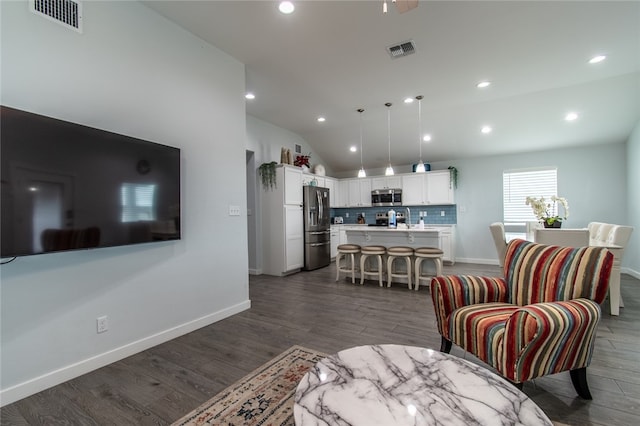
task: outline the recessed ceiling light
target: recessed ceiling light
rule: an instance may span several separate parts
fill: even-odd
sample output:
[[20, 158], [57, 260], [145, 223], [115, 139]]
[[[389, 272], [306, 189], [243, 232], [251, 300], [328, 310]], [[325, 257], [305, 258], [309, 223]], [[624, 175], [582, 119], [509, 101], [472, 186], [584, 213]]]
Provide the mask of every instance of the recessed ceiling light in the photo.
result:
[[292, 13], [295, 9], [295, 7], [293, 3], [289, 1], [284, 1], [280, 2], [279, 7], [280, 12], [284, 14], [288, 14]]
[[481, 132], [484, 134], [487, 134], [492, 132], [492, 128], [489, 126], [486, 125], [481, 128]]
[[578, 114], [574, 112], [570, 112], [565, 116], [565, 120], [568, 121], [574, 121], [578, 118]]
[[317, 118], [317, 121], [320, 122], [324, 122], [326, 121], [325, 117], [320, 116], [320, 117]]
[[430, 142], [431, 140], [431, 136], [430, 134], [426, 134], [425, 136], [424, 134], [423, 141], [426, 142]]
[[404, 99], [404, 103], [407, 103], [408, 104], [413, 102], [415, 100], [412, 98], [407, 97], [409, 98]]
[[597, 55], [599, 56], [595, 56], [589, 60], [589, 63], [592, 64], [598, 63], [603, 61], [607, 58], [606, 57], [605, 55]]
[[354, 146], [351, 146], [350, 149], [351, 152], [356, 152], [357, 150], [358, 149]]
[[245, 97], [246, 99], [251, 100], [255, 99], [255, 95], [252, 93], [250, 92], [245, 95]]
[[476, 85], [478, 89], [479, 88], [485, 88], [491, 85], [491, 82], [487, 81], [483, 81], [481, 82], [480, 82]]

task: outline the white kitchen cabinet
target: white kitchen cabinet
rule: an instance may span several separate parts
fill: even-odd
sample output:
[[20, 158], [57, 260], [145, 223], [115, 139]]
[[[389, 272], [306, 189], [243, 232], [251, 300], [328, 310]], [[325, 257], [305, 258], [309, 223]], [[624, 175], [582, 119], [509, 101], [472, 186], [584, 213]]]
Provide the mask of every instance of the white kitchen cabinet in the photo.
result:
[[437, 227], [440, 231], [440, 247], [443, 251], [443, 261], [449, 262], [453, 265], [455, 262], [455, 226], [443, 226], [441, 227]]
[[371, 207], [371, 180], [367, 178], [356, 178], [354, 179], [348, 179], [348, 198], [347, 207]]
[[336, 187], [337, 187], [336, 183], [337, 183], [336, 179], [328, 177], [325, 177], [325, 181], [324, 186], [325, 187], [329, 189], [330, 205], [330, 207], [337, 207], [337, 200], [338, 196]]
[[311, 186], [313, 181], [315, 180], [315, 186], [322, 187], [326, 187], [326, 178], [323, 176], [318, 176], [314, 174], [304, 173], [302, 173], [302, 185], [305, 186]]
[[427, 204], [427, 199], [424, 174], [414, 174], [402, 176], [402, 182], [403, 190], [402, 199], [403, 205], [423, 205]]
[[449, 170], [445, 170], [441, 171], [434, 171], [425, 173], [426, 177], [428, 204], [442, 205], [447, 204], [454, 204], [454, 192], [450, 180], [450, 174]]
[[347, 180], [341, 179], [336, 182], [336, 192], [335, 203], [332, 207], [347, 207], [348, 201], [348, 192], [349, 194], [348, 182]]
[[284, 205], [285, 237], [285, 272], [302, 268], [304, 264], [304, 238], [303, 215], [303, 207], [296, 205]]
[[371, 190], [382, 189], [403, 189], [402, 182], [402, 176], [380, 176], [371, 178]]
[[261, 190], [262, 239], [262, 269], [265, 274], [279, 276], [298, 271], [302, 268], [304, 259], [302, 191], [302, 173], [299, 168], [286, 165], [282, 165], [276, 168], [276, 187], [271, 190]]
[[449, 170], [438, 171], [407, 175], [402, 176], [403, 194], [403, 205], [443, 205], [454, 204], [454, 194], [449, 181]]
[[297, 204], [302, 205], [303, 200], [302, 189], [302, 172], [300, 168], [291, 166], [282, 165], [276, 169], [276, 188], [285, 191], [283, 192], [284, 198], [280, 201], [284, 204]]
[[341, 226], [339, 225], [332, 225], [330, 228], [330, 238], [331, 246], [330, 244], [331, 250], [331, 258], [334, 259], [337, 255], [337, 248], [340, 244], [340, 230]]

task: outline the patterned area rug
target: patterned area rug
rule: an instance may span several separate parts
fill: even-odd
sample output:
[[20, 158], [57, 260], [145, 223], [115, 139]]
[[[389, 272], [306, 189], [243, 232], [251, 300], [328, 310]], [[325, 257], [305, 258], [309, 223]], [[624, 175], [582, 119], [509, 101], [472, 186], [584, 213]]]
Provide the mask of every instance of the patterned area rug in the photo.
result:
[[244, 377], [191, 412], [172, 424], [172, 426], [192, 425], [221, 425], [230, 426], [249, 425], [272, 426], [294, 426], [293, 412], [294, 396], [297, 385], [307, 371], [327, 355], [299, 346], [294, 346]]

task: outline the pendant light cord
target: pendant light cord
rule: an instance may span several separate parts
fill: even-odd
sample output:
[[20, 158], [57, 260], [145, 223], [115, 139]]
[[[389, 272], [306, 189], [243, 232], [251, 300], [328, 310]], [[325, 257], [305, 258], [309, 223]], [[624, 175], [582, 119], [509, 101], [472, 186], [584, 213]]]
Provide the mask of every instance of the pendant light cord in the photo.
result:
[[418, 101], [418, 113], [419, 133], [419, 157], [420, 163], [423, 163], [422, 158], [422, 137], [421, 116], [421, 101], [423, 97], [424, 96], [417, 96], [416, 98]]
[[390, 111], [390, 107], [393, 105], [390, 103], [386, 103], [385, 106], [387, 106], [388, 110], [388, 154], [389, 166], [391, 165], [390, 156], [391, 135], [390, 124], [391, 120]]
[[361, 169], [363, 169], [363, 155], [362, 151], [363, 147], [363, 134], [362, 117], [362, 113], [365, 111], [362, 108], [357, 110], [360, 114], [360, 119], [359, 117], [360, 125], [360, 149], [361, 165]]

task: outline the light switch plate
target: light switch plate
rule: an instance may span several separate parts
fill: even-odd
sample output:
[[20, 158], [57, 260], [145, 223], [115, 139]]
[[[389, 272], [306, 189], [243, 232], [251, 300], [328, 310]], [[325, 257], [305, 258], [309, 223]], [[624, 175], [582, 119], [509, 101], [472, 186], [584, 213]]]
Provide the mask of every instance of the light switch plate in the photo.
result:
[[240, 206], [230, 205], [229, 208], [229, 216], [240, 216], [241, 214], [240, 210]]

